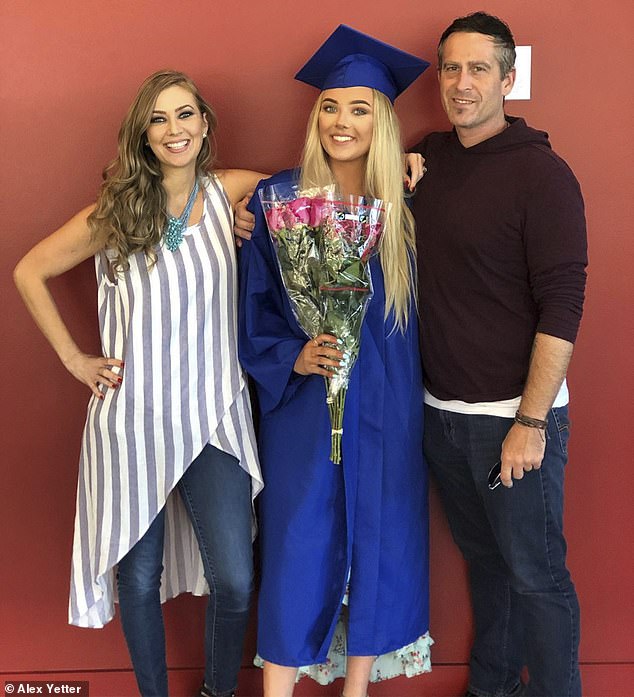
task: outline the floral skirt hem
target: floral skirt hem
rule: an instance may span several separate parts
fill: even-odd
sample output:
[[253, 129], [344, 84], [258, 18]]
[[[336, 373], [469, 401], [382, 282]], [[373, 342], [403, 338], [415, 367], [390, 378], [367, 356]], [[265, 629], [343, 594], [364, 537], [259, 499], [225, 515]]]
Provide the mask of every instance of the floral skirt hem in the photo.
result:
[[[413, 642], [395, 651], [377, 656], [373, 665], [370, 678], [370, 682], [376, 682], [401, 676], [412, 677], [431, 671], [431, 647], [434, 642], [427, 632]], [[306, 676], [311, 678], [321, 685], [326, 685], [341, 677], [345, 677], [347, 658], [347, 653], [345, 623], [342, 615], [337, 623], [326, 661], [322, 663], [299, 667], [297, 675], [297, 681]], [[254, 665], [262, 668], [263, 662], [260, 656], [256, 655]]]

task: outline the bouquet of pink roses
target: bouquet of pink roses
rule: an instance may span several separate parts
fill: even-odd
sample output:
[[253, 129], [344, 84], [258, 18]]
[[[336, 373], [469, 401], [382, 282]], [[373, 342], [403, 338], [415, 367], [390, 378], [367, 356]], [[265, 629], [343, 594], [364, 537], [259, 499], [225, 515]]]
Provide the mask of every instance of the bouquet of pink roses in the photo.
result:
[[322, 322], [319, 294], [320, 261], [317, 236], [320, 228], [325, 202], [324, 198], [302, 196], [295, 185], [282, 184], [264, 187], [259, 193], [267, 224], [275, 249], [278, 264], [284, 285], [294, 314], [299, 324], [309, 337], [313, 338], [319, 334]]
[[331, 461], [340, 464], [345, 399], [351, 371], [359, 354], [361, 328], [367, 307], [373, 293], [369, 262], [370, 257], [376, 250], [384, 225], [387, 208], [381, 200], [367, 200], [362, 197], [337, 198], [331, 190], [300, 192], [297, 187], [286, 184], [264, 187], [259, 193], [283, 282], [296, 319], [310, 339], [321, 333], [330, 333], [338, 338], [337, 348], [345, 354], [341, 364], [326, 381], [327, 399], [331, 423]]

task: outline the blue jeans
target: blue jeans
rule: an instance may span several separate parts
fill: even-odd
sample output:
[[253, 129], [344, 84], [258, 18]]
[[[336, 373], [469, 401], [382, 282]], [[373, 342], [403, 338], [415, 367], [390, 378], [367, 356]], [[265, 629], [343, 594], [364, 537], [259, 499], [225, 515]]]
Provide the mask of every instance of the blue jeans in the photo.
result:
[[546, 436], [546, 450], [541, 469], [528, 472], [509, 489], [501, 486], [488, 490], [487, 473], [500, 458], [501, 444], [513, 423], [513, 419], [482, 415], [464, 415], [425, 406], [425, 456], [438, 482], [441, 496], [454, 539], [468, 563], [470, 585], [475, 625], [475, 636], [470, 659], [470, 690], [481, 697], [501, 697], [510, 693], [517, 687], [522, 666], [527, 665], [531, 681], [523, 694], [538, 697], [581, 697], [581, 687], [578, 663], [579, 626], [579, 606], [573, 583], [565, 564], [566, 545], [563, 533], [563, 485], [569, 427], [567, 407], [551, 409]]
[[[239, 465], [235, 458], [207, 444], [178, 482], [178, 489], [188, 513], [197, 538], [203, 562], [205, 577], [211, 590], [206, 613], [205, 640], [205, 683], [213, 695], [231, 695], [236, 686], [242, 655], [243, 640], [248, 620], [250, 598], [253, 585], [253, 567], [251, 533], [251, 494], [250, 477]], [[145, 534], [118, 564], [118, 590], [122, 626], [133, 664], [140, 692], [145, 697], [168, 697], [164, 626], [159, 594], [164, 540], [164, 508], [154, 520]]]

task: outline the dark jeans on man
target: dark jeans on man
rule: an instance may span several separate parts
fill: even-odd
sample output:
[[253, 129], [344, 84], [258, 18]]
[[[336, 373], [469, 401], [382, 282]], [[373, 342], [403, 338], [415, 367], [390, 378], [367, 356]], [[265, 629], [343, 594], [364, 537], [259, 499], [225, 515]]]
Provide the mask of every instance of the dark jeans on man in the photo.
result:
[[[253, 580], [251, 525], [251, 488], [249, 475], [239, 465], [235, 458], [208, 444], [186, 471], [177, 486], [196, 534], [203, 562], [205, 577], [211, 590], [206, 613], [205, 640], [205, 683], [213, 695], [222, 696], [231, 695], [235, 689], [242, 656], [243, 641], [248, 619]], [[164, 627], [159, 595], [164, 539], [164, 508], [154, 520], [145, 534], [118, 564], [118, 590], [122, 625], [142, 697], [167, 697], [168, 693]]]
[[567, 407], [551, 409], [546, 434], [546, 450], [541, 469], [528, 472], [509, 489], [502, 486], [490, 491], [487, 480], [489, 471], [500, 459], [501, 445], [514, 420], [509, 418], [483, 415], [466, 415], [425, 406], [425, 455], [439, 485], [441, 496], [454, 539], [468, 563], [475, 628], [475, 637], [470, 660], [470, 692], [481, 697], [500, 697], [512, 693], [517, 687], [522, 666], [528, 666], [530, 681], [523, 695], [537, 697], [581, 697], [581, 685], [578, 665], [579, 607], [575, 589], [565, 564], [566, 545], [563, 533], [563, 485], [569, 427]]

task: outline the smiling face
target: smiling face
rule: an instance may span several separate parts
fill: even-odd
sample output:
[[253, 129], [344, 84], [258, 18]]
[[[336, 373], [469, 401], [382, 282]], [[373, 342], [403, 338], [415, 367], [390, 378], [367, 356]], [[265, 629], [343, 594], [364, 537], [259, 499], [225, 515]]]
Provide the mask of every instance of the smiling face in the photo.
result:
[[159, 161], [163, 173], [172, 168], [195, 167], [197, 157], [200, 151], [208, 127], [206, 119], [198, 107], [194, 95], [183, 85], [173, 85], [160, 92], [155, 104], [146, 134], [149, 146]]
[[484, 34], [467, 32], [455, 32], [445, 40], [442, 50], [442, 62], [439, 68], [439, 78], [442, 103], [450, 121], [455, 127], [462, 144], [468, 147], [491, 137], [502, 131], [506, 126], [503, 107], [503, 100], [513, 87], [515, 75], [514, 70], [502, 78], [497, 54], [498, 50], [492, 38]]
[[373, 126], [373, 106], [374, 98], [372, 90], [366, 87], [350, 87], [325, 90], [321, 95], [321, 104], [318, 119], [318, 128], [321, 145], [332, 162], [355, 162], [364, 163], [372, 142]]

